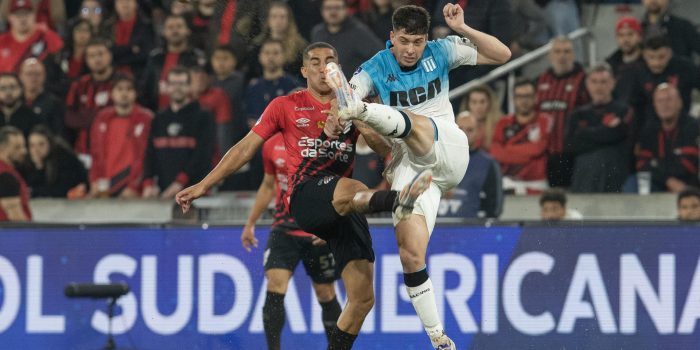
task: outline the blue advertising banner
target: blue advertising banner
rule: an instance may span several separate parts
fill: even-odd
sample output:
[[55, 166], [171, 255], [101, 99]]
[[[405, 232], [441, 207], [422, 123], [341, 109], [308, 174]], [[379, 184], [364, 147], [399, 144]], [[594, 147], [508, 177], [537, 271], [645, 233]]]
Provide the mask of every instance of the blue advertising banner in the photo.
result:
[[[580, 226], [574, 227], [437, 227], [430, 241], [428, 267], [446, 329], [461, 349], [699, 349], [700, 341], [696, 329], [700, 314], [700, 232], [696, 228], [677, 226]], [[68, 299], [62, 293], [67, 282], [128, 282], [132, 291], [120, 299], [112, 327], [118, 347], [134, 349], [257, 349], [265, 346], [261, 311], [265, 296], [262, 262], [267, 231], [261, 227], [257, 232], [261, 247], [248, 254], [239, 244], [240, 228], [94, 228], [81, 229], [5, 229], [0, 232], [0, 349], [98, 349], [104, 344], [108, 327], [106, 300]], [[377, 227], [372, 230], [377, 260], [375, 267], [375, 307], [365, 322], [355, 349], [425, 349], [431, 346], [405, 292], [400, 264], [392, 227]], [[320, 309], [303, 268], [297, 270], [285, 299], [286, 323], [282, 341], [284, 349], [326, 349]], [[343, 302], [342, 283], [338, 283], [338, 295]]]

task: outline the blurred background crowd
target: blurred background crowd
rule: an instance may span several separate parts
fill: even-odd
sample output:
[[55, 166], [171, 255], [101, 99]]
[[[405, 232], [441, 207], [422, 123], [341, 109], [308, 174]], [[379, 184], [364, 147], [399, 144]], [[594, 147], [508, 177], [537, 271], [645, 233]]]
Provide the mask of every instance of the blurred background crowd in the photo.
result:
[[[549, 42], [548, 65], [534, 74], [523, 73], [509, 92], [492, 84], [477, 86], [453, 102], [459, 126], [469, 136], [471, 162], [463, 182], [444, 198], [440, 215], [459, 217], [499, 217], [504, 194], [541, 195], [561, 203], [562, 189], [572, 193], [653, 192], [691, 193], [700, 184], [698, 140], [700, 129], [692, 108], [700, 87], [700, 35], [691, 15], [687, 19], [671, 14], [669, 0], [642, 0], [643, 16], [622, 15], [606, 25], [608, 34], [616, 39], [617, 47], [603, 63], [584, 61], [584, 46], [563, 36], [581, 27], [580, 3], [573, 0], [191, 0], [0, 0], [0, 199], [49, 197], [76, 199], [105, 197], [170, 199], [183, 188], [200, 180], [231, 146], [243, 137], [272, 99], [305, 87], [300, 71], [302, 50], [309, 42], [324, 41], [336, 46], [344, 73], [350, 77], [357, 67], [387, 45], [393, 9], [406, 3], [422, 6], [433, 14], [431, 40], [452, 34], [442, 18], [442, 8], [448, 1], [465, 7], [466, 23], [495, 36], [512, 48], [513, 60]], [[385, 162], [359, 139], [354, 176], [373, 188], [386, 186], [381, 175]], [[256, 191], [264, 174], [260, 154], [251, 163], [219, 185], [217, 191]], [[462, 67], [451, 72], [451, 89], [484, 75], [495, 67]], [[509, 98], [514, 101], [512, 111], [504, 103]]]

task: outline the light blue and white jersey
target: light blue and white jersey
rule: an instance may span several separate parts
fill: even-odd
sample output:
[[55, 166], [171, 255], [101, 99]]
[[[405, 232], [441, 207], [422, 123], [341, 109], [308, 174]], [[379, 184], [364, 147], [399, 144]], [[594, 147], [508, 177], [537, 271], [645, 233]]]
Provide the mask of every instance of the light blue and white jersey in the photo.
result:
[[447, 38], [428, 42], [416, 68], [410, 71], [402, 71], [390, 48], [391, 42], [387, 41], [386, 49], [381, 51], [360, 66], [350, 81], [351, 86], [361, 98], [378, 96], [383, 104], [391, 106], [400, 110], [407, 110], [427, 117], [444, 119], [454, 122], [454, 114], [449, 99], [449, 83], [448, 74], [450, 70], [462, 65], [476, 65], [477, 57], [477, 49], [468, 39], [456, 36], [448, 36]]

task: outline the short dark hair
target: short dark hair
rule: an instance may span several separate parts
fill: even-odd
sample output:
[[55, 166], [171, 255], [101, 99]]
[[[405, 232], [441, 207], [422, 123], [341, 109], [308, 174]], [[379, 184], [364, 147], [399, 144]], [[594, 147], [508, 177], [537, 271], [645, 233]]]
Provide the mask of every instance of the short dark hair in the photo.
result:
[[169, 19], [181, 19], [187, 24], [188, 24], [188, 20], [185, 16], [180, 14], [168, 13], [165, 17], [163, 21], [163, 23]]
[[567, 198], [565, 193], [563, 190], [556, 188], [545, 190], [539, 200], [540, 207], [542, 206], [547, 202], [558, 202], [562, 207], [566, 207]]
[[694, 187], [688, 187], [679, 193], [677, 197], [677, 206], [679, 206], [681, 201], [682, 200], [686, 198], [695, 197], [699, 199], [700, 201], [700, 189], [698, 189]]
[[663, 48], [667, 48], [671, 49], [672, 47], [669, 38], [663, 35], [659, 35], [655, 36], [651, 36], [644, 40], [642, 47], [646, 50], [657, 50]]
[[125, 82], [130, 83], [131, 87], [135, 89], [135, 81], [133, 77], [129, 74], [121, 73], [116, 73], [113, 78], [112, 81], [112, 88], [116, 87], [118, 83]]
[[588, 69], [587, 74], [588, 75], [595, 73], [607, 72], [612, 77], [614, 77], [614, 73], [612, 67], [606, 62], [601, 62], [594, 65]]
[[220, 44], [216, 46], [212, 52], [214, 52], [219, 51], [228, 53], [233, 56], [237, 61], [238, 59], [238, 55], [233, 45], [227, 44]]
[[536, 84], [533, 80], [526, 78], [522, 77], [522, 78], [517, 79], [513, 87], [513, 90], [522, 86], [531, 86], [535, 92], [537, 90], [536, 85]]
[[5, 126], [1, 128], [0, 129], [0, 146], [5, 146], [9, 141], [11, 136], [15, 136], [18, 135], [22, 136], [23, 134], [21, 130], [13, 126]]
[[187, 77], [187, 81], [191, 83], [191, 76], [190, 69], [180, 65], [174, 67], [169, 71], [167, 75], [166, 80], [172, 75], [186, 75]]
[[285, 44], [282, 40], [271, 38], [266, 38], [261, 44], [260, 48], [262, 49], [263, 46], [271, 44], [279, 44], [282, 49], [283, 52], [285, 49]]
[[430, 26], [430, 15], [425, 8], [413, 5], [405, 5], [407, 6], [402, 6], [395, 10], [392, 16], [392, 23], [393, 31], [396, 32], [403, 30], [410, 35], [419, 35], [428, 34]]
[[336, 57], [337, 58], [338, 57], [338, 53], [336, 49], [331, 44], [324, 42], [316, 42], [309, 44], [303, 51], [302, 56], [303, 62], [306, 62], [309, 58], [309, 52], [315, 49], [320, 48], [324, 48], [331, 49]]
[[109, 51], [112, 45], [111, 41], [108, 40], [100, 37], [94, 37], [90, 39], [86, 45], [86, 49], [93, 46], [102, 46], [108, 50]]

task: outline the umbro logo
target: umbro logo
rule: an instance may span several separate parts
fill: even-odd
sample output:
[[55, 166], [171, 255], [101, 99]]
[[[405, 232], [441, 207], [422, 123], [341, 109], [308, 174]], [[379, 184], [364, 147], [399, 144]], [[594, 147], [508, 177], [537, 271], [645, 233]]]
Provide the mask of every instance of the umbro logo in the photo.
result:
[[397, 79], [394, 75], [395, 74], [391, 73], [387, 76], [386, 83], [394, 82], [398, 80]]
[[300, 118], [296, 120], [296, 123], [297, 127], [301, 128], [304, 127], [308, 127], [309, 125], [310, 120], [307, 118]]

